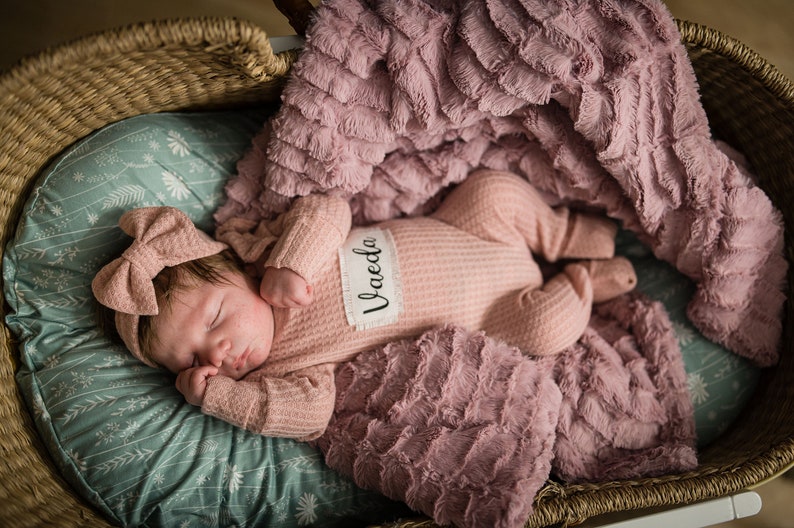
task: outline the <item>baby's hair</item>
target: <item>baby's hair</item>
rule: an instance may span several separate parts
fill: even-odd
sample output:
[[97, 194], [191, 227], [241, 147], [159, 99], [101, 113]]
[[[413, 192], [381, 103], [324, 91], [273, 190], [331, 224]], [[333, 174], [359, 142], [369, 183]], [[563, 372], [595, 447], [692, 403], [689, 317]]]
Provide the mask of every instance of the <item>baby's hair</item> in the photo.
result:
[[[227, 250], [217, 254], [190, 261], [171, 267], [164, 268], [153, 280], [159, 308], [161, 312], [170, 309], [175, 293], [188, 290], [198, 285], [205, 283], [217, 285], [229, 282], [223, 275], [226, 271], [244, 275], [242, 263], [231, 251]], [[142, 353], [146, 359], [154, 362], [150, 355], [150, 351], [156, 337], [152, 324], [153, 316], [140, 316], [138, 326], [138, 337]], [[99, 326], [108, 337], [117, 342], [121, 341], [115, 326], [115, 311], [99, 304]]]

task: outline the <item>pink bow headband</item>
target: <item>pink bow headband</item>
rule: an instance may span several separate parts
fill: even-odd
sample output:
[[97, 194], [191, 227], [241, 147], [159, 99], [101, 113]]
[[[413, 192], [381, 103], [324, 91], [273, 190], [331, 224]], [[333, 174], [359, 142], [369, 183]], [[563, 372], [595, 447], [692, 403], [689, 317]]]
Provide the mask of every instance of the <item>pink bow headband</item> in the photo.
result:
[[99, 271], [92, 282], [92, 289], [95, 297], [102, 304], [115, 311], [115, 323], [118, 332], [127, 347], [136, 358], [151, 366], [157, 366], [143, 356], [139, 341], [139, 319], [141, 315], [157, 315], [159, 311], [153, 280], [164, 268], [216, 254], [227, 248], [225, 244], [212, 240], [207, 234], [196, 228], [192, 221], [179, 209], [164, 206], [133, 209], [122, 215], [118, 223], [123, 231], [135, 239], [122, 255], [105, 266]]

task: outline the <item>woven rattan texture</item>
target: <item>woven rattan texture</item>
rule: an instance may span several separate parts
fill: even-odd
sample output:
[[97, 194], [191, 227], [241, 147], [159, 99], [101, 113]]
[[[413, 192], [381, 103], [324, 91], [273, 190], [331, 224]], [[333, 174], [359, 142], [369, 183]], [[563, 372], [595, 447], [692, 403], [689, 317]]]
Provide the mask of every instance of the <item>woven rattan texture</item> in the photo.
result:
[[[83, 39], [26, 60], [0, 78], [0, 247], [4, 247], [14, 232], [22, 208], [39, 173], [61, 150], [104, 125], [142, 113], [238, 106], [277, 100], [283, 80], [296, 56], [292, 51], [274, 56], [264, 33], [248, 23], [231, 19], [190, 19], [138, 25]], [[535, 527], [576, 522], [601, 513], [676, 504], [725, 495], [766, 480], [794, 464], [794, 354], [792, 330], [787, 330], [781, 366], [769, 372], [749, 411], [732, 430], [703, 453], [700, 467], [689, 474], [634, 481], [575, 486], [548, 483], [537, 497], [536, 510], [526, 526]], [[787, 256], [794, 263], [791, 234], [794, 226], [794, 100], [794, 86], [742, 44], [703, 27], [683, 22], [679, 25], [702, 87], [702, 99], [716, 134], [746, 153], [763, 187], [784, 211], [788, 229]], [[18, 351], [4, 326], [0, 354], [0, 527], [109, 526], [59, 476], [37, 436], [14, 380]], [[402, 527], [434, 526], [428, 519], [404, 521]], [[791, 299], [787, 305], [789, 322], [794, 320]]]

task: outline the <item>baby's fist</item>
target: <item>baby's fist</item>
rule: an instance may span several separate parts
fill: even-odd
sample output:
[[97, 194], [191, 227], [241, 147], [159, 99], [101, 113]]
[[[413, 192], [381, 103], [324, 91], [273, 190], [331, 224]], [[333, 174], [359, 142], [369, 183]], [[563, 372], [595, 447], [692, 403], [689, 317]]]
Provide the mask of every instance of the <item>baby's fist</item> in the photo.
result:
[[186, 369], [178, 373], [176, 381], [176, 386], [179, 391], [185, 398], [188, 403], [197, 406], [202, 406], [208, 379], [218, 373], [218, 368], [213, 366], [200, 366]]
[[271, 305], [280, 308], [299, 308], [307, 306], [313, 302], [313, 289], [302, 276], [287, 268], [279, 268], [267, 267], [260, 285], [260, 296]]

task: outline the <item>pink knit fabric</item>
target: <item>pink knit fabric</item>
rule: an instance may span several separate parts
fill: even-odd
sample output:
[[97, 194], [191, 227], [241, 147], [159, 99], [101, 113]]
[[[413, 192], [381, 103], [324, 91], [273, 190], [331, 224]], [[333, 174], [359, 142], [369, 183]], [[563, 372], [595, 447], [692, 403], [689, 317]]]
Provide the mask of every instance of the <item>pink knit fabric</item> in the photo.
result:
[[761, 365], [773, 365], [778, 356], [786, 263], [782, 255], [782, 221], [766, 196], [712, 141], [705, 113], [699, 103], [696, 80], [672, 17], [659, 0], [618, 0], [610, 2], [513, 1], [329, 0], [318, 9], [303, 52], [284, 91], [282, 108], [254, 143], [254, 150], [239, 164], [239, 176], [228, 186], [228, 201], [216, 217], [221, 224], [234, 217], [262, 219], [284, 210], [292, 197], [330, 189], [351, 199], [356, 223], [387, 218], [421, 209], [445, 185], [462, 180], [477, 166], [514, 170], [528, 178], [535, 186], [563, 200], [602, 208], [633, 230], [663, 259], [697, 282], [698, 290], [689, 307], [690, 318], [705, 335]]

